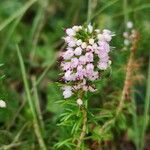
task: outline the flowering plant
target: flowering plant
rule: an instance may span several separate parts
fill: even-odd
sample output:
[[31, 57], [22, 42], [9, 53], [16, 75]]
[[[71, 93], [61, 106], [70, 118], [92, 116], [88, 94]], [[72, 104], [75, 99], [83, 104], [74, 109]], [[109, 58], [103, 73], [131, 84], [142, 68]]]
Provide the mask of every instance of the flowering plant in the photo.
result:
[[[111, 41], [113, 35], [110, 30], [105, 29], [101, 31], [98, 29], [94, 29], [94, 28], [90, 23], [87, 27], [85, 26], [73, 26], [72, 28], [68, 28], [65, 30], [66, 34], [66, 36], [62, 38], [64, 39], [66, 44], [67, 44], [66, 51], [61, 54], [62, 60], [61, 64], [61, 68], [63, 71], [63, 75], [62, 79], [66, 84], [63, 88], [63, 94], [64, 98], [68, 98], [72, 96], [72, 94], [77, 92], [80, 91], [88, 91], [92, 92], [96, 91], [95, 85], [93, 84], [93, 80], [94, 81], [101, 78], [101, 72], [108, 69], [111, 65], [111, 61], [109, 55], [110, 50], [110, 46], [109, 42]], [[80, 106], [82, 104], [80, 100], [78, 98], [77, 102]]]

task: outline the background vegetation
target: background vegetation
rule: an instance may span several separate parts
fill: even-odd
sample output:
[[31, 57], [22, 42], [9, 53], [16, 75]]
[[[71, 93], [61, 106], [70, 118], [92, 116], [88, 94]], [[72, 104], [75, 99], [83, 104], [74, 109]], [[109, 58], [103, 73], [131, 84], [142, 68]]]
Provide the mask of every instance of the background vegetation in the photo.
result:
[[[103, 29], [108, 28], [116, 34], [111, 44], [114, 47], [111, 53], [112, 65], [112, 72], [102, 81], [97, 82], [99, 92], [90, 96], [88, 108], [90, 112], [89, 117], [89, 131], [82, 149], [123, 149], [149, 149], [150, 135], [149, 109], [150, 93], [150, 76], [148, 72], [149, 60], [149, 37], [150, 31], [149, 12], [150, 4], [148, 0], [88, 0], [5, 0], [1, 0], [0, 3], [0, 86], [0, 98], [6, 102], [7, 108], [0, 108], [0, 149], [15, 149], [19, 150], [46, 149], [74, 149], [74, 145], [70, 140], [71, 136], [76, 134], [75, 128], [71, 133], [72, 127], [66, 127], [61, 124], [60, 119], [66, 126], [68, 122], [63, 122], [70, 118], [61, 118], [66, 107], [74, 110], [75, 114], [79, 111], [76, 105], [64, 104], [61, 89], [55, 83], [59, 81], [59, 64], [57, 60], [59, 51], [64, 50], [64, 44], [61, 38], [64, 34], [64, 29], [73, 25], [82, 25], [88, 20], [95, 24], [97, 28]], [[126, 76], [126, 68], [129, 60], [130, 52], [130, 48], [124, 48], [124, 39], [122, 35], [126, 28], [126, 24], [129, 20], [134, 23], [134, 27], [138, 32], [140, 38], [138, 42], [132, 65], [132, 78], [129, 83], [130, 89], [129, 100], [125, 100], [123, 108], [119, 112], [119, 116], [113, 125], [108, 122], [113, 118], [120, 101], [124, 85], [124, 81]], [[102, 127], [107, 122], [109, 127], [99, 133], [99, 126]], [[74, 118], [72, 123], [76, 123], [79, 118]], [[76, 128], [80, 128], [80, 121], [76, 126]], [[94, 120], [96, 120], [96, 124], [93, 125]]]

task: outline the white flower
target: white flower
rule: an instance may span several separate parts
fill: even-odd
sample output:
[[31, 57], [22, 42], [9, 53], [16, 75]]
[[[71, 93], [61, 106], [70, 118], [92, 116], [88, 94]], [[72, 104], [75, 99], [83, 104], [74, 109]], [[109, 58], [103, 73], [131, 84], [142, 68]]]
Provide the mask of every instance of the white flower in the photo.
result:
[[111, 31], [106, 29], [105, 30], [104, 28], [103, 33], [107, 34], [111, 34]]
[[94, 39], [89, 39], [89, 44], [93, 45], [94, 43]]
[[62, 89], [64, 90], [63, 93], [64, 98], [68, 98], [72, 96], [72, 87], [70, 86], [66, 86]]
[[81, 47], [77, 47], [74, 51], [74, 54], [78, 56], [81, 55], [82, 51]]
[[98, 46], [97, 45], [95, 42], [92, 46], [92, 48], [96, 50]]
[[77, 40], [76, 43], [77, 46], [79, 46], [83, 43], [82, 42], [81, 40]]
[[89, 91], [94, 92], [97, 90], [90, 86], [88, 87]]
[[80, 27], [79, 29], [79, 26], [73, 26], [72, 28], [75, 32], [79, 31]]
[[1, 108], [5, 108], [6, 106], [6, 105], [5, 101], [1, 100], [0, 101], [0, 106]]
[[124, 32], [123, 34], [124, 38], [128, 38], [129, 36], [128, 32]]
[[95, 32], [100, 33], [100, 30], [99, 29], [95, 29]]
[[71, 28], [67, 28], [69, 29], [66, 29], [66, 32], [68, 36], [75, 36], [76, 32]]
[[93, 29], [93, 27], [90, 23], [88, 26], [88, 29], [89, 33], [92, 33]]
[[87, 46], [86, 42], [83, 42], [81, 46], [84, 50]]
[[104, 36], [103, 38], [103, 34], [98, 34], [97, 36], [98, 40], [103, 40]]
[[79, 106], [83, 105], [83, 101], [79, 98], [78, 100], [77, 98], [77, 103]]
[[130, 44], [130, 41], [127, 39], [124, 40], [124, 45], [127, 46]]
[[108, 64], [111, 65], [112, 63], [111, 59], [110, 61], [109, 59]]
[[110, 34], [104, 33], [103, 35], [104, 39], [108, 42], [110, 42], [112, 38]]
[[128, 21], [127, 24], [127, 28], [131, 29], [133, 27], [133, 23], [130, 21]]

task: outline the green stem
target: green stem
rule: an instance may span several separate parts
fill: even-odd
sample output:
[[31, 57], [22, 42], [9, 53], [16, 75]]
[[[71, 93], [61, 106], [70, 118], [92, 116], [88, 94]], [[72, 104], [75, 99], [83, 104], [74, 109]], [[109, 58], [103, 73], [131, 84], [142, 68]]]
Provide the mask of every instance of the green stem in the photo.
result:
[[42, 150], [46, 150], [46, 147], [43, 139], [42, 136], [38, 122], [37, 117], [35, 110], [35, 108], [33, 104], [32, 99], [29, 88], [28, 80], [27, 79], [26, 72], [22, 56], [19, 49], [18, 45], [17, 44], [16, 48], [18, 56], [21, 69], [22, 76], [25, 88], [25, 93], [26, 91], [27, 98], [31, 112], [32, 114], [34, 126], [35, 132], [37, 136], [40, 146]]
[[34, 76], [32, 79], [33, 86], [33, 90], [35, 105], [38, 118], [39, 121], [42, 128], [42, 131], [44, 131], [44, 126], [42, 114], [40, 106], [38, 94], [37, 89], [36, 83], [36, 79]]
[[92, 8], [92, 0], [88, 0], [88, 6], [87, 19], [87, 24], [89, 24], [91, 20]]
[[127, 7], [128, 9], [127, 5], [128, 6], [127, 0], [124, 0], [123, 2], [123, 6], [124, 18], [125, 30], [127, 25], [128, 19], [128, 12]]
[[149, 116], [150, 106], [150, 58], [149, 56], [149, 61], [148, 72], [147, 87], [145, 100], [144, 109], [144, 114], [143, 118], [144, 116], [143, 123], [143, 124], [141, 136], [141, 144], [140, 149], [142, 150], [144, 145], [144, 140], [145, 132], [147, 128], [149, 118], [148, 120]]
[[87, 123], [87, 112], [85, 108], [84, 107], [80, 108], [82, 109], [83, 123], [83, 124], [80, 136], [78, 140], [77, 146], [76, 150], [81, 150], [82, 143], [86, 133]]

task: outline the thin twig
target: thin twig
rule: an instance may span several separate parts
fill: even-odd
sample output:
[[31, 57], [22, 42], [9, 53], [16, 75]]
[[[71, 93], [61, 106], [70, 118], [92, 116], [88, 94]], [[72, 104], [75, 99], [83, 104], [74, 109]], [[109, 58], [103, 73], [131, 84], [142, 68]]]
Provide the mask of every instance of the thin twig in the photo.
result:
[[86, 132], [87, 124], [86, 126], [87, 122], [87, 110], [86, 112], [85, 108], [80, 108], [82, 109], [83, 119], [83, 124], [81, 133], [79, 138], [78, 141], [76, 150], [80, 150], [81, 148], [82, 142], [85, 136]]

